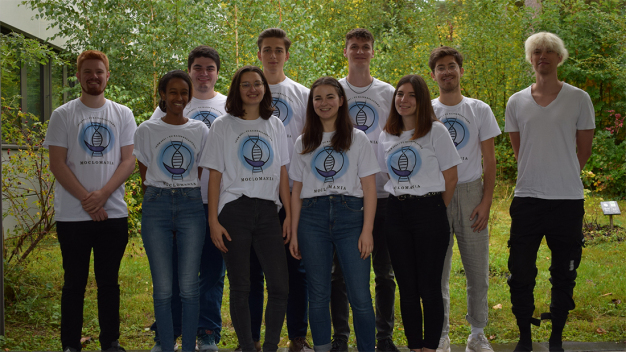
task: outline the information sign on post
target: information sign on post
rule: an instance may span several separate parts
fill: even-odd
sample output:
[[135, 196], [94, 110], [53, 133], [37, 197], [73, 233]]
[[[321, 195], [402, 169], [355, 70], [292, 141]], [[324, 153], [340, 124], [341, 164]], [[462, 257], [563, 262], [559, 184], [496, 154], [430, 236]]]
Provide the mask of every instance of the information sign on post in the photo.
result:
[[620, 215], [621, 213], [617, 201], [603, 201], [605, 202], [601, 202], [601, 205], [604, 215], [608, 215], [610, 219], [610, 229], [612, 232], [613, 228], [613, 215]]

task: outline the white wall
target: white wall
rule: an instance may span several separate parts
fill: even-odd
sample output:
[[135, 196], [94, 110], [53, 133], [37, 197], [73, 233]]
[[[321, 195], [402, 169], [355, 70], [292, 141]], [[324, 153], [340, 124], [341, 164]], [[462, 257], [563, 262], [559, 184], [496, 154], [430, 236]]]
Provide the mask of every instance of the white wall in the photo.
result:
[[[21, 5], [21, 0], [0, 0], [0, 21], [8, 25], [35, 37], [45, 40], [58, 32], [56, 29], [47, 30], [47, 28], [50, 23], [51, 22], [33, 18], [38, 13], [30, 9], [25, 5]], [[60, 48], [64, 48], [65, 40], [60, 38], [59, 38], [49, 42]]]

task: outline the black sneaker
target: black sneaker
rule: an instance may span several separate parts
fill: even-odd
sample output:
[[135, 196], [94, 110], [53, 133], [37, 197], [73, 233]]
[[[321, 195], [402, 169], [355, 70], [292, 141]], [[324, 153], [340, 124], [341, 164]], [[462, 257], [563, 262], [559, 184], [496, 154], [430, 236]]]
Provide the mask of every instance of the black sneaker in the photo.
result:
[[396, 347], [391, 338], [387, 338], [387, 339], [378, 340], [376, 348], [378, 352], [399, 352], [398, 348]]
[[346, 339], [340, 338], [336, 338], [332, 340], [330, 352], [348, 352], [348, 342]]
[[121, 346], [120, 345], [118, 340], [112, 342], [110, 347], [107, 349], [102, 351], [109, 352], [126, 352], [126, 350]]

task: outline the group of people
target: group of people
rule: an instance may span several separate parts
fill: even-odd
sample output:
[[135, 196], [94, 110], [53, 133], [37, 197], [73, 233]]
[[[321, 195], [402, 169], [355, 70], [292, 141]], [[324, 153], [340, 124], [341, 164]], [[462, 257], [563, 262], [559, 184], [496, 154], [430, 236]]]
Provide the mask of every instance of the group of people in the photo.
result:
[[[49, 149], [51, 170], [58, 180], [55, 197], [57, 231], [63, 257], [64, 281], [62, 296], [61, 342], [64, 351], [80, 351], [83, 302], [91, 252], [93, 248], [102, 351], [120, 351], [118, 270], [129, 237], [123, 184], [138, 163], [144, 190], [141, 233], [150, 266], [153, 284], [155, 344], [151, 351], [175, 351], [177, 337], [182, 336], [181, 351], [217, 351], [222, 329], [221, 310], [225, 273], [230, 283], [230, 316], [242, 351], [276, 351], [286, 315], [290, 351], [348, 351], [350, 305], [358, 351], [398, 351], [393, 342], [395, 281], [399, 288], [402, 320], [410, 351], [449, 351], [449, 279], [455, 234], [467, 280], [467, 316], [471, 328], [466, 351], [493, 352], [483, 330], [488, 321], [489, 251], [488, 222], [496, 178], [495, 137], [502, 133], [488, 104], [462, 95], [463, 57], [454, 47], [437, 47], [429, 57], [430, 77], [439, 85], [439, 97], [432, 100], [424, 77], [405, 75], [394, 87], [371, 76], [369, 63], [374, 56], [374, 36], [366, 29], [353, 29], [346, 35], [344, 53], [348, 63], [348, 76], [340, 80], [322, 76], [309, 89], [286, 77], [284, 70], [291, 42], [283, 29], [269, 28], [258, 35], [258, 57], [264, 67], [243, 66], [234, 74], [227, 97], [213, 90], [220, 71], [220, 54], [209, 46], [199, 46], [188, 53], [188, 71], [172, 70], [158, 81], [159, 104], [151, 118], [137, 127], [130, 109], [103, 97], [110, 74], [106, 54], [91, 50], [79, 54], [77, 65], [81, 95], [53, 112], [44, 144]], [[582, 251], [583, 187], [579, 175], [591, 153], [595, 114], [587, 93], [557, 79], [557, 67], [569, 57], [562, 41], [555, 34], [540, 32], [526, 40], [526, 57], [535, 72], [536, 83], [510, 97], [504, 122], [518, 163], [518, 177], [511, 212], [509, 279], [512, 307], [521, 335], [515, 351], [532, 351], [531, 325], [540, 323], [533, 316], [537, 250], [544, 235], [552, 252], [550, 312], [540, 316], [552, 320], [551, 351], [562, 351], [562, 333], [569, 311], [574, 308], [573, 289]], [[268, 295], [265, 313], [265, 341], [260, 343], [265, 283]], [[375, 310], [370, 293], [370, 266], [375, 272]], [[309, 324], [314, 348], [305, 340]]]

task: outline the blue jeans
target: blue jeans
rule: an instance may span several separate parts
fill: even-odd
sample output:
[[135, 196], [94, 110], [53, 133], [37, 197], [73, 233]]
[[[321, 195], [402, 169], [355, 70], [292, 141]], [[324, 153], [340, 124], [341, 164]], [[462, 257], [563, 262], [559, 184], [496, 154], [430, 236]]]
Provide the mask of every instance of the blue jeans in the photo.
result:
[[361, 259], [358, 244], [363, 222], [363, 198], [334, 195], [303, 199], [298, 229], [298, 240], [306, 271], [309, 295], [309, 318], [315, 351], [328, 351], [331, 346], [331, 321], [329, 309], [331, 293], [331, 274], [334, 252], [336, 252], [344, 276], [348, 297], [353, 313], [353, 319], [358, 351], [375, 351], [375, 317], [369, 288], [370, 274], [370, 259]]
[[174, 351], [174, 335], [171, 305], [173, 274], [173, 262], [172, 258], [174, 234], [175, 232], [178, 251], [178, 272], [180, 293], [182, 304], [182, 351], [194, 351], [199, 309], [199, 299], [198, 276], [203, 245], [205, 237], [206, 224], [200, 188], [180, 188], [176, 189], [149, 187], [145, 190], [142, 217], [142, 237], [149, 261], [153, 284], [154, 309], [163, 351]]
[[[197, 332], [198, 335], [205, 333], [205, 329], [213, 332], [215, 338], [215, 342], [219, 343], [221, 336], [222, 321], [221, 316], [221, 307], [223, 294], [225, 271], [225, 265], [221, 253], [215, 246], [211, 240], [210, 235], [210, 228], [206, 225], [206, 231], [204, 245], [202, 252], [199, 281], [200, 298], [199, 303], [200, 308]], [[172, 257], [173, 263], [173, 275], [172, 298], [171, 303], [175, 338], [181, 335], [182, 317], [182, 303], [180, 298], [177, 272], [178, 268], [178, 256], [176, 242], [174, 240]], [[158, 328], [156, 322], [151, 326], [151, 330], [155, 331], [155, 341], [160, 341], [158, 334]], [[205, 216], [208, 212], [208, 205], [204, 204]]]

